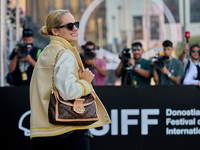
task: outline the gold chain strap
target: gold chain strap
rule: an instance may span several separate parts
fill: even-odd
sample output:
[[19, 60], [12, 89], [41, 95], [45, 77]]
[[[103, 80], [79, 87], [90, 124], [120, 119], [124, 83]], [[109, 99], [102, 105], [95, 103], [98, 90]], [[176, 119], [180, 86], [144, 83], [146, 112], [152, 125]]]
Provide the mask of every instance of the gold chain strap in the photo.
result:
[[54, 87], [55, 83], [55, 82], [54, 78], [55, 80], [54, 73], [54, 69], [56, 64], [58, 60], [58, 56], [62, 49], [60, 50], [59, 50], [57, 54], [55, 59], [55, 63], [53, 69], [52, 77], [51, 90], [52, 94], [53, 94], [55, 90], [55, 85]]

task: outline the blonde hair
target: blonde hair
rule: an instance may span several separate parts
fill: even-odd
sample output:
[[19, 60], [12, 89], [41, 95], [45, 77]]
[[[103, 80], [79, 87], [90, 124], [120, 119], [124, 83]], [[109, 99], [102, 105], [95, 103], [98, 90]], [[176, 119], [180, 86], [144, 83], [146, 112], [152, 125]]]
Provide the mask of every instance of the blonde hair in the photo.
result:
[[51, 31], [51, 29], [56, 28], [60, 26], [62, 22], [61, 21], [62, 16], [67, 13], [71, 13], [67, 10], [58, 9], [60, 10], [56, 10], [51, 13], [47, 16], [45, 26], [42, 27], [40, 31], [41, 34], [45, 36], [53, 35]]

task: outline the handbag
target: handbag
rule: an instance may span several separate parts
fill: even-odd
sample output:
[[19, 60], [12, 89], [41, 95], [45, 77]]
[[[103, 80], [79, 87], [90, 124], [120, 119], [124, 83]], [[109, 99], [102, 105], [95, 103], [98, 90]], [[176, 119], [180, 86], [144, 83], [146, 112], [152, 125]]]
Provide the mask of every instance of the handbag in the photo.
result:
[[[65, 101], [60, 95], [58, 91], [55, 87], [54, 78], [54, 74], [53, 72], [52, 80], [51, 91], [50, 95], [50, 99], [48, 111], [48, 115], [49, 121], [51, 124], [58, 125], [64, 125], [83, 126], [92, 124], [95, 122], [99, 120], [99, 118], [97, 112], [96, 96], [92, 91], [92, 93], [77, 99]], [[57, 53], [55, 64], [57, 63], [58, 55], [61, 50]], [[55, 65], [54, 64], [54, 67], [55, 69]]]

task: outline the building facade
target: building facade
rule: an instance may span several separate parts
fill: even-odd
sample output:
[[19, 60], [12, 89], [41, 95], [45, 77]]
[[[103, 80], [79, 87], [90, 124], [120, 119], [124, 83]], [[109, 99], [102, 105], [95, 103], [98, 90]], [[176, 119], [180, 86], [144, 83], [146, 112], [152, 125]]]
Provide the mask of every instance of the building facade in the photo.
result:
[[[48, 14], [54, 10], [59, 9], [66, 9], [70, 11], [73, 15], [75, 19], [80, 21], [81, 18], [84, 12], [87, 8], [92, 2], [94, 0], [45, 0], [41, 1], [37, 0], [31, 0], [27, 1], [27, 16], [31, 16], [33, 23], [38, 24], [39, 28], [45, 24], [45, 20]], [[85, 38], [85, 41], [92, 41], [96, 43], [98, 45], [100, 44], [99, 35], [99, 31], [98, 18], [101, 18], [102, 22], [103, 33], [103, 46], [107, 45], [106, 35], [105, 8], [105, 2], [104, 2], [96, 8], [90, 16], [86, 26], [84, 38]]]
[[[140, 41], [143, 45], [146, 52], [151, 49], [156, 45], [158, 45], [167, 39], [171, 40], [175, 46], [180, 42], [185, 42], [184, 31], [190, 31], [191, 37], [200, 36], [200, 14], [198, 10], [200, 4], [200, 0], [185, 0], [181, 1], [177, 0], [144, 0], [140, 1], [136, 0], [106, 0], [106, 4], [107, 38], [107, 44], [116, 46], [116, 42], [123, 48], [126, 44], [129, 48], [133, 41]], [[150, 57], [146, 56], [148, 58]]]

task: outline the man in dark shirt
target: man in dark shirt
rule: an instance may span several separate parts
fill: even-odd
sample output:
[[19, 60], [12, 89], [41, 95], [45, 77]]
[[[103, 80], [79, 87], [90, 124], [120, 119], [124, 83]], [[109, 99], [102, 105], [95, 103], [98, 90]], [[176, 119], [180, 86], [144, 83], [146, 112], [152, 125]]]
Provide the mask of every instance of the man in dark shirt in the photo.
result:
[[180, 60], [176, 59], [172, 57], [172, 51], [174, 50], [172, 42], [168, 40], [164, 41], [163, 44], [162, 44], [164, 48], [163, 52], [164, 51], [165, 56], [169, 57], [163, 61], [165, 61], [165, 66], [161, 69], [153, 69], [153, 74], [154, 80], [156, 85], [173, 85], [180, 84], [182, 76], [183, 76], [183, 66]]
[[[153, 73], [151, 66], [151, 61], [147, 60], [142, 58], [142, 54], [144, 51], [140, 42], [134, 42], [136, 43], [132, 43], [132, 47], [132, 51], [134, 58], [129, 59], [128, 62], [131, 66], [133, 69], [135, 73], [134, 74], [133, 81], [132, 85], [150, 85], [150, 80], [152, 76], [152, 71]], [[122, 59], [119, 65], [116, 69], [115, 71], [115, 75], [118, 77], [122, 76], [122, 71], [123, 61]], [[137, 47], [138, 48], [134, 48], [133, 50], [133, 47]]]
[[38, 48], [34, 47], [33, 48], [33, 43], [34, 39], [33, 32], [31, 29], [24, 29], [23, 32], [22, 38], [23, 42], [24, 43], [17, 46], [16, 47], [11, 54], [10, 59], [9, 70], [11, 74], [9, 77], [9, 80], [7, 77], [7, 83], [8, 81], [11, 85], [18, 86], [22, 86], [29, 85], [34, 67], [36, 63], [38, 57], [42, 50]]

